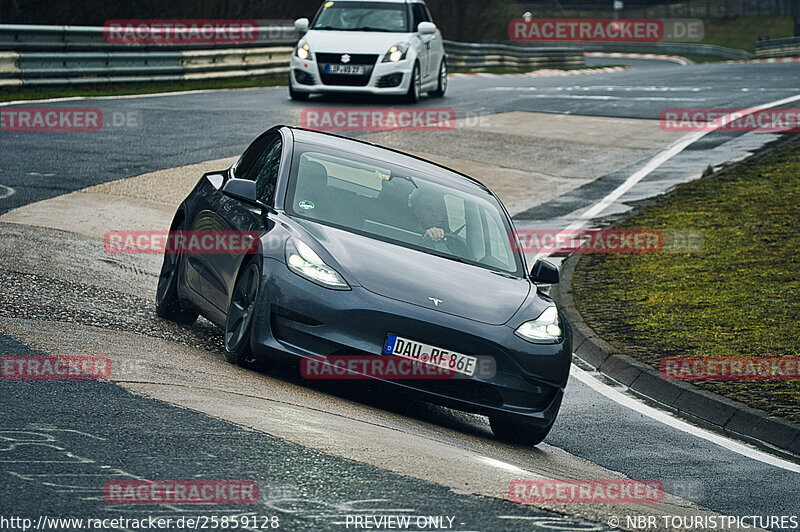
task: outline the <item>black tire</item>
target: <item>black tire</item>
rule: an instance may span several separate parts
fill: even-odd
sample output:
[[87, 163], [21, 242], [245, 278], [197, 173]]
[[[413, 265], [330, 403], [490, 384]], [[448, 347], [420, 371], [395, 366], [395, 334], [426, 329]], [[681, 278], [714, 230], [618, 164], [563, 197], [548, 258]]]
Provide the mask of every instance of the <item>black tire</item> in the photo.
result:
[[490, 425], [493, 432], [499, 440], [526, 446], [534, 446], [542, 442], [551, 430], [553, 423], [544, 428], [531, 425], [512, 415], [495, 414], [490, 417]]
[[408, 91], [405, 98], [406, 102], [409, 103], [414, 104], [419, 102], [421, 95], [421, 77], [419, 64], [415, 63], [412, 73]]
[[292, 86], [291, 79], [289, 85], [289, 94], [291, 99], [297, 101], [306, 101], [309, 99], [310, 93], [300, 92], [295, 91]]
[[224, 333], [225, 356], [228, 362], [247, 368], [266, 368], [265, 364], [252, 353], [251, 342], [253, 318], [258, 300], [261, 282], [261, 267], [258, 257], [252, 257], [243, 267], [236, 281], [228, 310]]
[[184, 325], [191, 325], [197, 320], [199, 313], [195, 310], [187, 306], [179, 299], [177, 291], [179, 271], [183, 260], [183, 254], [173, 247], [175, 241], [170, 238], [165, 249], [164, 260], [158, 281], [156, 296], [156, 312], [159, 317]]
[[447, 76], [447, 71], [446, 60], [442, 59], [439, 70], [438, 77], [438, 85], [436, 90], [428, 92], [430, 96], [439, 98], [444, 97], [447, 90], [448, 83]]

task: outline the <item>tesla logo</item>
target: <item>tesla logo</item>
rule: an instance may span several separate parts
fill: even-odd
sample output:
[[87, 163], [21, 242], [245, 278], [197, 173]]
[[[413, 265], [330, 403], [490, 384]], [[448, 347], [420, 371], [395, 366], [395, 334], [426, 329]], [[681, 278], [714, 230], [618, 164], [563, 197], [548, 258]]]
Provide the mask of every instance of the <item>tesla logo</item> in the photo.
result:
[[348, 63], [351, 61], [351, 57], [349, 54], [345, 54], [341, 56], [341, 62], [344, 63]]
[[436, 307], [438, 307], [440, 303], [444, 303], [443, 302], [442, 300], [431, 297], [427, 298], [432, 302], [433, 302]]

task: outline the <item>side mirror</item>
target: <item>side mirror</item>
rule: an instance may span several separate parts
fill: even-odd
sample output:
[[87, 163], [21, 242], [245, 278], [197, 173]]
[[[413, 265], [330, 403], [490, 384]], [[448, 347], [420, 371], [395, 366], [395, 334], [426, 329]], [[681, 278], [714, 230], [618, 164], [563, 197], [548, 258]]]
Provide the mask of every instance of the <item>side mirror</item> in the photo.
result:
[[559, 271], [554, 265], [547, 261], [541, 259], [536, 261], [531, 271], [531, 277], [534, 283], [541, 284], [559, 284]]
[[308, 18], [302, 18], [295, 20], [294, 25], [295, 29], [302, 35], [308, 32], [310, 22]]
[[417, 29], [420, 34], [425, 35], [431, 35], [436, 33], [437, 28], [435, 24], [431, 22], [420, 22]]
[[231, 197], [251, 204], [258, 205], [256, 183], [250, 180], [231, 178], [225, 184], [222, 189], [223, 193]]

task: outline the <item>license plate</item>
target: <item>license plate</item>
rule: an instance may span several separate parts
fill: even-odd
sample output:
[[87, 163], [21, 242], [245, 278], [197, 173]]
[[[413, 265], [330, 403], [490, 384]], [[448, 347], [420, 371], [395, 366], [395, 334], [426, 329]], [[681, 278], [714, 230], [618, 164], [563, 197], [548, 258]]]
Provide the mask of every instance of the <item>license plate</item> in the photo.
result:
[[325, 68], [326, 73], [331, 74], [361, 75], [364, 75], [366, 71], [364, 65], [348, 65], [328, 64]]
[[478, 359], [475, 357], [450, 351], [398, 336], [393, 334], [389, 334], [383, 351], [385, 354], [394, 355], [418, 362], [470, 376], [474, 375]]

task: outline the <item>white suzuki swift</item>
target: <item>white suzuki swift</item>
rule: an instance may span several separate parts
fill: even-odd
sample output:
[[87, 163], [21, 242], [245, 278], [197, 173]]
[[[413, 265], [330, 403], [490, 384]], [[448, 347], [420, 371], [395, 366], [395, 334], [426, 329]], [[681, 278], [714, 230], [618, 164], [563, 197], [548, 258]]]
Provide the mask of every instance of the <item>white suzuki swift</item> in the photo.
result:
[[404, 95], [409, 102], [417, 103], [422, 92], [428, 92], [433, 96], [443, 96], [447, 88], [447, 66], [441, 34], [433, 22], [426, 5], [420, 0], [357, 0], [331, 1], [323, 3], [311, 24], [304, 18], [296, 20], [295, 25], [302, 36], [291, 57], [289, 94], [295, 100], [305, 100], [312, 93], [330, 93], [355, 92], [371, 94]]

